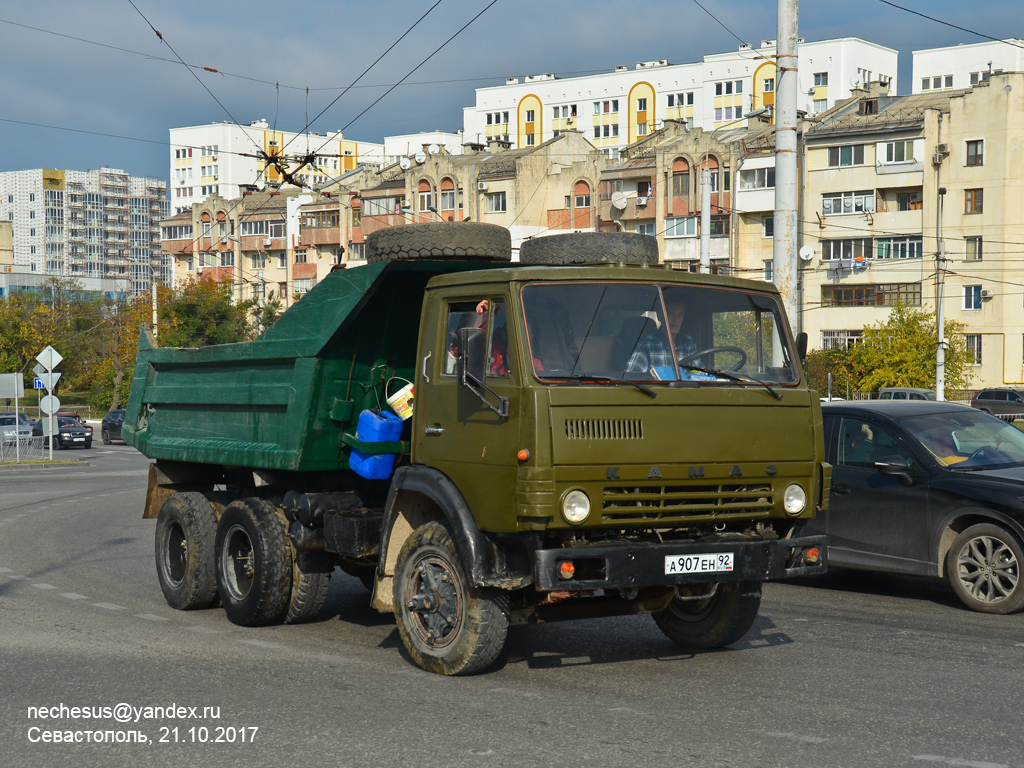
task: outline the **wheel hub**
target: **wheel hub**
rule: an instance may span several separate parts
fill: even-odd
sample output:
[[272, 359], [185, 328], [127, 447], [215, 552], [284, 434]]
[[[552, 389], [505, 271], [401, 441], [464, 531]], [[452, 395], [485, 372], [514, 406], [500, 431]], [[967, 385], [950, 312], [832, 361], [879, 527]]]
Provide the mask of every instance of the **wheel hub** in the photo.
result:
[[407, 607], [414, 615], [417, 621], [419, 631], [427, 643], [432, 646], [445, 644], [453, 637], [458, 626], [459, 609], [461, 600], [450, 573], [447, 564], [435, 559], [420, 561], [414, 570], [416, 592], [408, 600]]
[[958, 560], [958, 575], [965, 589], [977, 600], [988, 603], [997, 603], [1006, 599], [1016, 588], [1019, 576], [1017, 561], [1011, 549], [1003, 542], [989, 536], [982, 536], [968, 542], [961, 551]]

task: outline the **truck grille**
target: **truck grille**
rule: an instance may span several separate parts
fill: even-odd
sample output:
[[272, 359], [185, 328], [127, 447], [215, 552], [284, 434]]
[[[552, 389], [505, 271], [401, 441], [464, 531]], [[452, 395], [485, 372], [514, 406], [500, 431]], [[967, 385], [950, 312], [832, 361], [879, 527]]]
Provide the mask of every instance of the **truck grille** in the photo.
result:
[[720, 520], [768, 516], [772, 507], [772, 489], [770, 484], [715, 484], [695, 486], [653, 486], [641, 487], [607, 486], [603, 489], [602, 508], [602, 520], [606, 522], [649, 522], [653, 523], [690, 522], [699, 517]]
[[643, 440], [643, 424], [641, 420], [637, 419], [603, 420], [597, 419], [575, 419], [565, 421], [566, 438], [570, 440]]

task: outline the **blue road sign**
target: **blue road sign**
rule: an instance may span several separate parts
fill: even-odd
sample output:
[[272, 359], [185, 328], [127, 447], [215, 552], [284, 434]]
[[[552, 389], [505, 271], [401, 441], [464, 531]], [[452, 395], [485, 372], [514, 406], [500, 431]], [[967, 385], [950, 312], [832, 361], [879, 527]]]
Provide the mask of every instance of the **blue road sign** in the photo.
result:
[[40, 378], [34, 378], [33, 389], [40, 390], [45, 388], [43, 383]]

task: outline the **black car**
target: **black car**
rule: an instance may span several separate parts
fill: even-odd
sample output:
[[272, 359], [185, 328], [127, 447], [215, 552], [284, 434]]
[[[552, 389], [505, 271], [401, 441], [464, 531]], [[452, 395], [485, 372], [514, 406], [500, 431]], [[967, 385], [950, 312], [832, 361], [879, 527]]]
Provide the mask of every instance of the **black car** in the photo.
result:
[[122, 435], [122, 426], [125, 416], [125, 409], [114, 409], [109, 411], [103, 419], [101, 425], [101, 439], [105, 445], [109, 445], [112, 440], [123, 440]]
[[866, 401], [823, 404], [827, 459], [833, 466], [828, 511], [808, 523], [803, 533], [827, 533], [829, 567], [946, 577], [958, 598], [972, 610], [1002, 615], [1024, 608], [1024, 547], [1024, 432], [993, 416], [960, 404], [911, 401]]
[[[92, 445], [92, 428], [83, 425], [75, 418], [61, 416], [53, 419], [56, 434], [53, 440], [53, 446], [59, 448], [81, 447], [89, 449]], [[33, 436], [43, 436], [43, 422], [48, 421], [49, 417], [44, 417], [33, 424]]]

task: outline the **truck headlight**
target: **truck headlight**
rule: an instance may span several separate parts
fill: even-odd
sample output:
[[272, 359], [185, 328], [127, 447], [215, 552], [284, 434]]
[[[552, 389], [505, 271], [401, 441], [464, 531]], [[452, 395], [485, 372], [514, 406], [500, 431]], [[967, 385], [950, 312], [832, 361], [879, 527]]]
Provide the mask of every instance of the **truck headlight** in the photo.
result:
[[806, 493], [800, 485], [792, 484], [786, 488], [783, 499], [784, 507], [787, 514], [794, 516], [798, 515], [805, 509], [807, 500]]
[[570, 524], [579, 524], [585, 521], [590, 514], [591, 506], [590, 501], [586, 494], [580, 490], [573, 490], [566, 494], [562, 502], [562, 515]]

